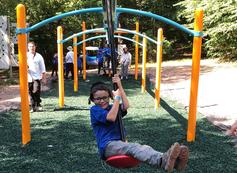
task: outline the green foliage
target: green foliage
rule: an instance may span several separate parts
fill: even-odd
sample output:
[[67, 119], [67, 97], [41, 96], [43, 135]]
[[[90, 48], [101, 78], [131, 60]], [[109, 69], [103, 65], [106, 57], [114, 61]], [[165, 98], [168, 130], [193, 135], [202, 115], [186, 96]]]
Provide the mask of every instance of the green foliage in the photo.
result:
[[166, 61], [164, 60], [169, 60], [173, 59], [173, 58], [175, 54], [174, 42], [164, 39], [163, 44], [163, 60]]
[[11, 21], [15, 21], [16, 16], [15, 9], [17, 5], [20, 2], [17, 0], [1, 0], [0, 3], [0, 15], [9, 16]]
[[207, 51], [207, 56], [211, 58], [220, 58], [226, 60], [237, 60], [237, 51], [236, 47], [237, 43], [237, 23], [236, 25], [237, 17], [237, 0], [227, 0], [223, 1], [219, 0], [208, 0], [204, 1], [198, 0], [185, 0], [177, 4], [177, 5], [181, 7], [179, 11], [179, 19], [186, 20], [187, 25], [192, 28], [191, 26], [193, 22], [193, 11], [198, 8], [204, 8], [204, 33], [207, 35], [204, 39], [205, 48]]

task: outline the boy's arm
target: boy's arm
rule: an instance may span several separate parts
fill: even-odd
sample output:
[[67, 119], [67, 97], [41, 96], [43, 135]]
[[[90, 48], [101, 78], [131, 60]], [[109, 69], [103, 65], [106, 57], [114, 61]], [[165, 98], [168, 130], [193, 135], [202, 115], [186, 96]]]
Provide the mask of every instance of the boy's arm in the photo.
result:
[[114, 99], [114, 101], [113, 105], [111, 109], [108, 113], [106, 118], [108, 121], [115, 122], [115, 120], [116, 120], [119, 108], [119, 104], [120, 104], [118, 99]]
[[119, 98], [121, 97], [120, 91], [118, 88], [117, 90], [113, 92], [114, 97], [115, 95], [114, 100], [114, 102], [112, 107], [108, 113], [106, 119], [109, 121], [115, 122], [115, 120], [116, 120], [119, 108], [120, 100]]
[[127, 98], [126, 94], [121, 83], [121, 82], [120, 78], [118, 74], [115, 74], [112, 80], [113, 80], [113, 83], [117, 83], [118, 87], [119, 91], [120, 90], [123, 106], [123, 108], [121, 109], [126, 110], [129, 108], [129, 102]]

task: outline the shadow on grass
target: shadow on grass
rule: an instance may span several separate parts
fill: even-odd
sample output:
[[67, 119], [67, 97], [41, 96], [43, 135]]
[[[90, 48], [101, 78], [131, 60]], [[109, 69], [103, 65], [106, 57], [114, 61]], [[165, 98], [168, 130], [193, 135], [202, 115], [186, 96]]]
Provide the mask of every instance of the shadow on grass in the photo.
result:
[[[28, 146], [21, 147], [21, 125], [19, 112], [10, 112], [0, 114], [0, 173], [10, 172], [17, 173], [30, 172], [65, 173], [92, 173], [119, 172], [154, 173], [158, 171], [148, 165], [142, 164], [137, 168], [126, 170], [120, 170], [108, 167], [102, 163], [98, 155], [95, 139], [90, 126], [90, 119], [89, 110], [79, 108], [86, 108], [89, 90], [88, 84], [80, 83], [81, 92], [69, 94], [65, 99], [69, 108], [61, 111], [54, 111], [55, 105], [59, 102], [52, 93], [57, 91], [54, 89], [44, 93], [43, 104], [44, 112], [38, 112], [31, 114], [31, 128], [32, 140]], [[141, 94], [140, 89], [140, 82], [131, 80], [123, 81], [125, 89], [131, 104], [129, 112], [124, 121], [129, 142], [136, 142], [149, 145], [158, 150], [164, 152], [168, 149], [170, 145], [176, 141], [187, 144], [190, 149], [190, 158], [186, 172], [191, 173], [202, 172], [225, 173], [236, 172], [237, 155], [236, 151], [231, 144], [230, 138], [226, 137], [206, 120], [199, 118], [197, 120], [197, 128], [196, 141], [192, 143], [185, 142], [186, 132], [186, 121], [187, 114], [184, 109], [174, 102], [161, 100], [161, 107], [158, 111], [154, 111], [153, 98], [148, 94]], [[71, 82], [66, 83], [67, 93], [71, 92]], [[97, 78], [90, 78], [89, 83], [95, 82]]]
[[[188, 123], [186, 118], [184, 118], [182, 114], [181, 114], [176, 110], [169, 105], [164, 99], [160, 98], [160, 106], [168, 112], [170, 116], [171, 115], [174, 119], [175, 118], [177, 122], [179, 122], [182, 126], [182, 127], [186, 132], [187, 128]], [[153, 87], [151, 83], [152, 82], [147, 82], [147, 92], [151, 95], [154, 100], [155, 96], [155, 95]], [[147, 81], [150, 81], [149, 77]], [[185, 112], [185, 110], [182, 111]]]

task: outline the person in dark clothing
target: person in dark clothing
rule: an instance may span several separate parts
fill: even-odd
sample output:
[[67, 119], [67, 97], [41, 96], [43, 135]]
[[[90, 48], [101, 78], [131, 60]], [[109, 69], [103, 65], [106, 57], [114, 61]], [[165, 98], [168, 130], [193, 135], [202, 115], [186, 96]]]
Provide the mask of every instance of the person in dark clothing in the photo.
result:
[[82, 65], [83, 59], [82, 55], [79, 55], [77, 59], [77, 63], [78, 69], [80, 76], [82, 74], [83, 66]]
[[56, 79], [58, 76], [57, 72], [58, 70], [58, 55], [56, 52], [53, 57], [52, 63], [53, 63], [51, 77], [54, 77], [54, 72], [56, 75]]
[[105, 74], [106, 76], [106, 70], [105, 70], [103, 65], [104, 61], [104, 57], [103, 48], [100, 48], [98, 51], [97, 55], [96, 58], [97, 56], [98, 68], [98, 75], [100, 75], [100, 72], [103, 67], [104, 76]]

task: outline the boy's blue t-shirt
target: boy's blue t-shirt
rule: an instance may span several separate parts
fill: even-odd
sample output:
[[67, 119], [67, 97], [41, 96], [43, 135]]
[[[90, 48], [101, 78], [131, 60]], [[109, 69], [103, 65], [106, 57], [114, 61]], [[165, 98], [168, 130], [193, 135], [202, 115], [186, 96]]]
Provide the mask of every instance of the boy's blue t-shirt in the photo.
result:
[[104, 56], [108, 58], [111, 58], [111, 49], [109, 48], [103, 48]]
[[103, 58], [104, 54], [102, 49], [99, 49], [99, 50], [96, 57], [97, 57], [99, 64], [103, 63]]
[[[102, 159], [105, 159], [104, 155], [105, 149], [107, 145], [110, 141], [119, 140], [121, 140], [119, 125], [117, 118], [115, 122], [111, 122], [106, 119], [108, 113], [112, 107], [112, 105], [109, 105], [107, 109], [104, 109], [99, 106], [95, 105], [91, 107], [90, 112], [91, 119], [91, 123], [98, 147], [100, 155]], [[122, 117], [126, 115], [127, 113], [127, 111], [123, 111], [121, 108], [121, 104], [120, 106], [120, 110], [121, 110]]]
[[77, 64], [78, 68], [82, 68], [82, 59], [80, 55], [77, 59]]

